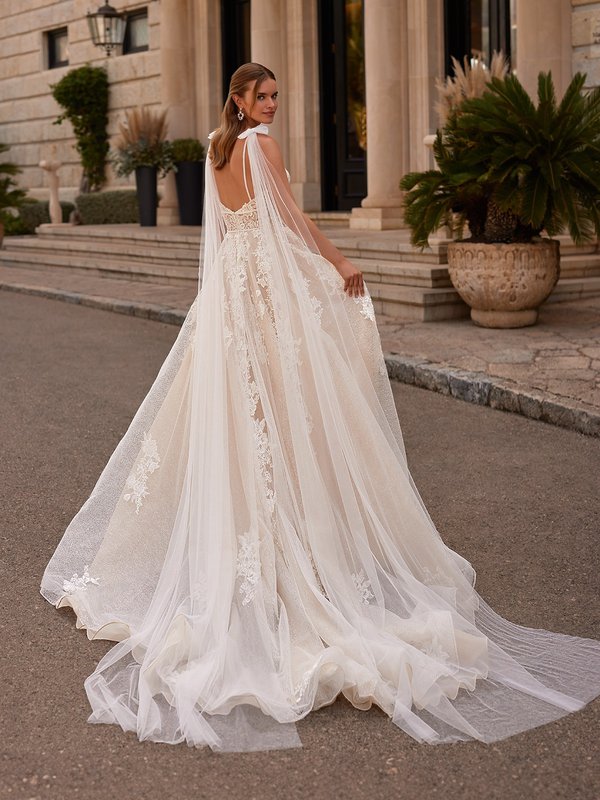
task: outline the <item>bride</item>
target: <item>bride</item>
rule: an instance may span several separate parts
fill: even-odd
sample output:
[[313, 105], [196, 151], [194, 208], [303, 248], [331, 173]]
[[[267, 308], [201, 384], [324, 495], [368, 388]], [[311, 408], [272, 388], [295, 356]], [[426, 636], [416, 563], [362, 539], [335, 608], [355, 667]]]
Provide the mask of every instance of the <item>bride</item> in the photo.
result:
[[70, 606], [88, 637], [116, 642], [85, 681], [92, 723], [115, 723], [145, 739], [235, 751], [301, 746], [294, 722], [342, 695], [359, 710], [379, 705], [395, 725], [420, 742], [433, 744], [473, 739], [491, 743], [579, 710], [600, 693], [600, 641], [519, 626], [497, 615], [476, 592], [473, 565], [444, 544], [421, 499], [409, 472], [370, 297], [360, 274], [295, 205], [278, 146], [267, 131], [277, 107], [277, 87], [271, 70], [250, 62], [234, 73], [218, 130], [212, 134], [207, 166], [202, 252], [202, 287], [157, 377], [85, 504], [68, 526], [42, 577], [41, 593], [57, 607]]

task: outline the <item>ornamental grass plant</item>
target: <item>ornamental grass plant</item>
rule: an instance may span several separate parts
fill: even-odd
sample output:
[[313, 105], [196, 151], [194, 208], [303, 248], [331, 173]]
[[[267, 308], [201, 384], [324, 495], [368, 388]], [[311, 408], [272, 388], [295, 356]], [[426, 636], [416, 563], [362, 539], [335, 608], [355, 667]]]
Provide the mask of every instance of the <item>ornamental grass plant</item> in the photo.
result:
[[145, 107], [139, 107], [127, 111], [125, 121], [119, 124], [119, 133], [114, 141], [110, 161], [116, 174], [120, 177], [127, 177], [139, 167], [156, 167], [161, 178], [174, 169], [172, 145], [166, 138], [168, 130], [168, 125], [166, 119], [167, 111], [157, 112]]

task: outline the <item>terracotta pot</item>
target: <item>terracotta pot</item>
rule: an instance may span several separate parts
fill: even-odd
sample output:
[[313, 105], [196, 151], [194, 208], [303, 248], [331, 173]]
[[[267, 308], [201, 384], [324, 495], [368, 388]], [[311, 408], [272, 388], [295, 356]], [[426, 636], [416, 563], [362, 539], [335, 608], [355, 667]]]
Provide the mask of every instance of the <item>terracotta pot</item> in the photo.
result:
[[538, 308], [551, 293], [558, 280], [560, 272], [559, 241], [545, 239], [529, 244], [493, 244], [462, 242], [453, 242], [448, 244], [448, 270], [451, 281], [461, 297], [471, 308], [471, 318], [475, 324], [485, 327], [498, 328], [522, 327], [535, 324], [538, 316]]

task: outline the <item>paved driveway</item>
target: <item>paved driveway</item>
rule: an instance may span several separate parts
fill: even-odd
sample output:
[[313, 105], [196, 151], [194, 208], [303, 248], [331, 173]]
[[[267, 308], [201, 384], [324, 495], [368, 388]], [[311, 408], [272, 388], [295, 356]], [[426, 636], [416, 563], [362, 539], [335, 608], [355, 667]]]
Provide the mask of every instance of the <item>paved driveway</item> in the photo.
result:
[[[26, 295], [0, 292], [0, 574], [1, 626], [0, 695], [0, 798], [160, 800], [199, 798], [242, 800], [360, 798], [495, 800], [600, 799], [597, 746], [600, 717], [600, 700], [576, 714], [493, 745], [470, 742], [433, 747], [419, 744], [392, 725], [381, 711], [359, 712], [343, 701], [315, 712], [298, 725], [304, 749], [267, 753], [218, 755], [208, 750], [143, 742], [113, 726], [87, 724], [88, 707], [82, 683], [111, 643], [88, 641], [68, 609], [56, 610], [37, 593], [41, 574], [63, 531], [86, 497], [148, 388], [179, 330], [175, 327]], [[414, 478], [445, 541], [471, 561], [478, 572], [478, 590], [499, 613], [520, 624], [600, 638], [599, 584], [600, 560], [598, 476], [600, 472], [600, 440], [405, 385], [393, 386]]]

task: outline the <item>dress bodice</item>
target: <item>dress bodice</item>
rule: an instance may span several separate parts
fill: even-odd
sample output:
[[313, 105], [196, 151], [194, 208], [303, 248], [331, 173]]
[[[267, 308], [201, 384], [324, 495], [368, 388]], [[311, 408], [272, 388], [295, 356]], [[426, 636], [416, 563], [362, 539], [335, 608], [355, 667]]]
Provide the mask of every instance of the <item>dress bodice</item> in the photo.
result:
[[228, 233], [258, 229], [259, 225], [258, 216], [255, 198], [252, 198], [235, 211], [230, 209], [222, 203], [220, 203], [221, 208], [226, 227]]

